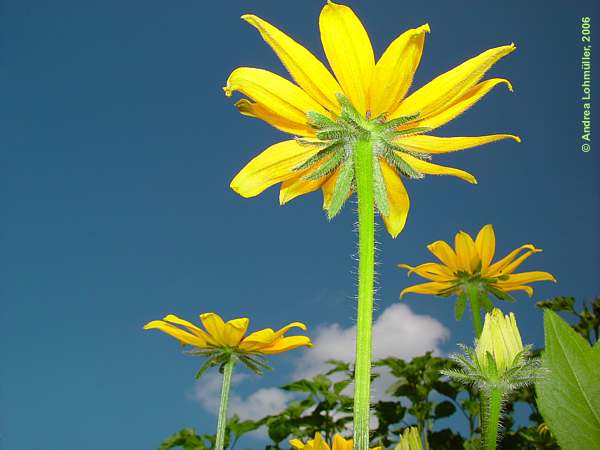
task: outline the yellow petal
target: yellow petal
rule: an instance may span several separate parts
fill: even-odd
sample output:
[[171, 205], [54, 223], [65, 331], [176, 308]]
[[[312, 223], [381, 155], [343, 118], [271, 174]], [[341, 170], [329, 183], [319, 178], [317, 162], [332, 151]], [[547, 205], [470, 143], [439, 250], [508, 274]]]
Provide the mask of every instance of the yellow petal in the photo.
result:
[[227, 346], [228, 344], [225, 339], [224, 332], [225, 323], [219, 315], [215, 313], [205, 313], [200, 315], [200, 319], [204, 327], [211, 337], [216, 341], [217, 345], [223, 346]]
[[469, 273], [473, 273], [480, 262], [479, 256], [472, 238], [469, 234], [463, 231], [459, 231], [455, 237], [455, 248], [459, 269]]
[[272, 126], [282, 131], [292, 134], [311, 137], [315, 135], [314, 129], [308, 125], [289, 120], [278, 114], [267, 109], [267, 108], [260, 104], [252, 102], [247, 99], [240, 99], [235, 104], [239, 112], [243, 115], [260, 119], [266, 122]]
[[537, 249], [531, 244], [526, 244], [514, 250], [502, 259], [491, 265], [488, 268], [483, 275], [490, 277], [496, 277], [502, 269], [513, 261], [522, 250], [528, 250], [532, 251]]
[[324, 441], [320, 433], [315, 433], [315, 438], [312, 444], [313, 444], [313, 450], [330, 450], [330, 448], [328, 444]]
[[329, 1], [322, 9], [319, 19], [319, 23], [322, 43], [328, 60], [338, 81], [342, 88], [344, 93], [359, 112], [364, 115], [367, 108], [367, 95], [373, 71], [375, 64], [373, 50], [367, 33], [359, 19], [349, 7]]
[[275, 337], [274, 338], [275, 333], [272, 329], [269, 328], [261, 330], [252, 333], [244, 338], [239, 348], [246, 349], [250, 347], [254, 348], [270, 344], [274, 341]]
[[294, 449], [299, 450], [306, 448], [306, 446], [300, 440], [296, 439], [293, 439], [288, 441], [289, 443]]
[[512, 93], [512, 86], [508, 80], [496, 78], [484, 81], [476, 85], [470, 89], [460, 98], [455, 102], [433, 113], [428, 117], [424, 118], [424, 120], [420, 120], [413, 126], [426, 127], [433, 129], [437, 128], [449, 122], [470, 108], [476, 103], [492, 89], [496, 86], [503, 83], [507, 85]]
[[261, 347], [258, 351], [264, 354], [275, 354], [284, 352], [303, 346], [311, 347], [312, 345], [310, 339], [306, 336], [292, 336], [278, 339], [271, 344], [267, 346]]
[[405, 289], [401, 292], [400, 297], [401, 298], [408, 293], [427, 294], [436, 295], [441, 292], [451, 287], [452, 285], [451, 283], [429, 282], [412, 286]]
[[438, 165], [424, 161], [404, 153], [398, 153], [405, 162], [415, 169], [425, 174], [436, 175], [451, 175], [462, 179], [473, 184], [477, 184], [477, 180], [474, 176], [467, 172], [459, 169]]
[[449, 270], [453, 273], [457, 270], [457, 258], [456, 254], [450, 245], [444, 241], [439, 240], [435, 242], [428, 245], [427, 247], [430, 252], [440, 260], [443, 264], [447, 266]]
[[495, 234], [492, 224], [486, 224], [479, 232], [476, 238], [475, 243], [476, 248], [482, 263], [482, 272], [488, 268], [494, 256], [496, 243]]
[[340, 435], [336, 434], [333, 439], [332, 445], [332, 449], [335, 450], [352, 450], [353, 448], [353, 440], [347, 440]]
[[498, 275], [511, 274], [515, 270], [530, 256], [535, 253], [541, 252], [543, 250], [535, 248], [537, 249], [528, 251], [517, 258], [509, 264], [508, 264], [498, 271]]
[[144, 329], [158, 329], [175, 338], [179, 340], [181, 343], [191, 345], [200, 348], [207, 348], [207, 342], [199, 336], [192, 334], [181, 329], [173, 325], [163, 321], [159, 320], [155, 320], [148, 323], [144, 326]]
[[369, 89], [369, 109], [373, 117], [395, 110], [405, 95], [412, 83], [414, 74], [419, 64], [423, 50], [426, 32], [430, 32], [429, 24], [406, 31], [391, 43], [378, 61], [375, 67]]
[[233, 71], [227, 80], [227, 84], [224, 90], [227, 96], [231, 96], [237, 90], [270, 111], [300, 126], [308, 126], [306, 113], [312, 111], [327, 114], [323, 107], [300, 88], [282, 77], [266, 70], [254, 68], [241, 67]]
[[281, 185], [279, 199], [281, 205], [283, 205], [297, 197], [314, 191], [320, 188], [323, 184], [326, 178], [322, 178], [317, 180], [306, 180], [302, 176], [284, 181]]
[[274, 51], [299, 86], [315, 100], [332, 112], [339, 112], [340, 106], [334, 94], [341, 92], [341, 88], [324, 64], [315, 57], [312, 53], [274, 26], [256, 16], [248, 14], [241, 17], [255, 27], [259, 32], [265, 41]]
[[188, 321], [182, 319], [175, 315], [170, 314], [161, 319], [164, 321], [184, 326], [190, 330], [194, 334], [207, 341], [210, 343], [211, 339], [209, 335], [203, 330], [198, 327], [194, 324]]
[[307, 328], [306, 325], [300, 322], [294, 322], [287, 325], [276, 332], [275, 331], [274, 338], [276, 339], [280, 338], [288, 331], [293, 328], [299, 328], [303, 330], [305, 332]]
[[515, 50], [515, 46], [513, 44], [488, 50], [439, 76], [406, 98], [393, 113], [392, 117], [413, 114], [419, 112], [422, 119], [440, 111], [451, 105], [463, 95], [480, 80], [487, 70], [501, 58]]
[[510, 286], [521, 285], [533, 282], [542, 281], [548, 281], [557, 282], [553, 275], [547, 272], [539, 271], [533, 271], [529, 272], [525, 272], [514, 274], [509, 275], [508, 280], [496, 283], [500, 286]]
[[408, 194], [400, 177], [393, 168], [388, 165], [386, 161], [380, 160], [381, 171], [386, 188], [389, 211], [389, 216], [382, 216], [386, 228], [392, 237], [395, 238], [401, 232], [405, 225], [410, 206], [410, 202]]
[[451, 282], [455, 280], [455, 277], [451, 271], [445, 266], [435, 263], [429, 263], [422, 264], [416, 267], [412, 267], [408, 265], [404, 264], [399, 264], [398, 266], [409, 270], [408, 275], [415, 273], [422, 277], [427, 278], [433, 281], [444, 282]]
[[518, 142], [521, 141], [519, 137], [507, 134], [495, 134], [495, 135], [464, 137], [439, 137], [427, 135], [414, 135], [396, 139], [395, 143], [409, 150], [416, 152], [434, 154], [440, 154], [458, 151], [486, 144], [503, 139], [513, 139]]
[[[323, 209], [327, 210], [329, 208], [335, 186], [339, 174], [340, 168], [338, 168], [326, 179], [322, 186], [323, 200]], [[346, 201], [353, 194], [352, 189], [350, 189], [347, 195]]]
[[275, 184], [297, 176], [297, 172], [292, 169], [302, 163], [319, 151], [319, 146], [309, 146], [300, 144], [295, 140], [288, 140], [272, 145], [249, 162], [234, 178], [231, 182], [230, 187], [236, 192], [244, 197], [252, 197], [257, 195], [269, 187]]
[[504, 292], [523, 291], [527, 293], [528, 297], [532, 297], [534, 291], [532, 287], [523, 285], [508, 286], [500, 284], [495, 284], [494, 287]]
[[232, 347], [237, 347], [247, 330], [249, 323], [249, 318], [240, 318], [238, 319], [231, 320], [224, 324], [223, 334], [224, 340], [227, 346]]

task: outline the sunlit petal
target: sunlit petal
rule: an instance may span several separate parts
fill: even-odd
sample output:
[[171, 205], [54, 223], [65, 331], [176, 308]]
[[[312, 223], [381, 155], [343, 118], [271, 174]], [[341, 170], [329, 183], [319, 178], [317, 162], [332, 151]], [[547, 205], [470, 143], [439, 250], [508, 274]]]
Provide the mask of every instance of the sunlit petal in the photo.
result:
[[400, 177], [393, 168], [388, 165], [384, 160], [380, 161], [382, 175], [385, 183], [388, 200], [389, 214], [386, 216], [382, 216], [386, 228], [392, 237], [395, 238], [401, 232], [405, 225], [409, 210], [410, 202], [408, 194]]
[[481, 270], [483, 271], [488, 268], [494, 256], [496, 243], [495, 234], [492, 224], [486, 224], [479, 232], [475, 241], [475, 245], [480, 258], [482, 266]]
[[427, 246], [428, 250], [435, 256], [454, 273], [458, 268], [457, 256], [455, 252], [449, 244], [441, 240], [432, 243]]
[[476, 178], [471, 174], [463, 170], [435, 164], [427, 162], [406, 154], [401, 154], [402, 159], [412, 167], [422, 173], [432, 175], [448, 175], [457, 177], [473, 184], [477, 184]]
[[439, 293], [452, 287], [452, 284], [448, 283], [434, 282], [425, 283], [412, 286], [405, 289], [401, 292], [400, 297], [401, 298], [408, 293], [427, 294], [436, 295]]
[[484, 136], [462, 137], [439, 137], [422, 134], [424, 135], [416, 135], [400, 138], [394, 141], [399, 145], [407, 149], [415, 152], [433, 154], [441, 154], [453, 152], [475, 147], [504, 139], [512, 139], [518, 142], [521, 141], [519, 137], [507, 134], [499, 134]]

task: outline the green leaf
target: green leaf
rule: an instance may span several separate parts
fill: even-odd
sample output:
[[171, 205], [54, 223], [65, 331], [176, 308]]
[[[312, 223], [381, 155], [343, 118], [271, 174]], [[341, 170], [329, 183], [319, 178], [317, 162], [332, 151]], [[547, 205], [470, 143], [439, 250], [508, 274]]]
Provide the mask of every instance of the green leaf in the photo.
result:
[[588, 342], [572, 330], [570, 326], [553, 311], [546, 309], [544, 313], [544, 323], [546, 348], [542, 355], [543, 367], [547, 370], [536, 384], [539, 408], [548, 426], [556, 437], [559, 444], [564, 450], [600, 450], [600, 353], [591, 347]]
[[574, 305], [575, 303], [575, 297], [569, 297], [559, 296], [551, 299], [537, 302], [536, 306], [540, 308], [547, 308], [553, 311], [558, 312], [566, 312], [575, 313]]
[[506, 293], [501, 290], [488, 285], [487, 290], [500, 300], [502, 300], [510, 302], [515, 302], [515, 299], [510, 295]]
[[454, 312], [455, 318], [456, 321], [460, 321], [464, 313], [466, 306], [466, 296], [464, 292], [461, 292], [458, 296], [456, 301], [455, 304]]
[[449, 401], [444, 401], [439, 403], [435, 406], [434, 413], [436, 419], [438, 419], [451, 416], [456, 411], [456, 407]]

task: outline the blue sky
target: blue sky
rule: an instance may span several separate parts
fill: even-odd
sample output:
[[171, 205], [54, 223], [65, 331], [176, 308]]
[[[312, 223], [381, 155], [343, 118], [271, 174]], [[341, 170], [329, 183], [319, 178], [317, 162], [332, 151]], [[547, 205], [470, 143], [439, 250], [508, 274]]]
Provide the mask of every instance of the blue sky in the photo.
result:
[[[323, 2], [165, 1], [128, 2], [4, 1], [0, 18], [1, 195], [4, 214], [1, 237], [4, 260], [0, 435], [0, 448], [11, 450], [142, 450], [154, 448], [169, 434], [188, 425], [211, 433], [215, 421], [192, 396], [197, 360], [181, 355], [175, 342], [157, 332], [142, 332], [142, 324], [170, 312], [192, 319], [200, 312], [217, 311], [225, 317], [250, 316], [254, 327], [280, 326], [301, 319], [313, 330], [352, 326], [354, 313], [355, 260], [354, 206], [349, 205], [333, 222], [326, 222], [318, 192], [279, 207], [275, 188], [252, 200], [239, 197], [228, 188], [231, 177], [256, 153], [284, 136], [264, 123], [239, 116], [221, 89], [231, 69], [244, 64], [286, 73], [256, 32], [238, 17], [250, 11], [279, 26], [321, 56], [317, 19]], [[560, 283], [539, 283], [532, 301], [521, 295], [514, 306], [525, 340], [540, 345], [543, 339], [541, 316], [533, 301], [563, 294], [588, 300], [599, 293], [598, 272], [600, 267], [598, 149], [581, 153], [580, 16], [599, 17], [591, 2], [415, 2], [380, 1], [348, 1], [365, 23], [378, 55], [403, 30], [428, 22], [432, 27], [414, 86], [420, 86], [438, 74], [490, 47], [515, 42], [519, 49], [496, 65], [488, 75], [510, 78], [516, 92], [499, 87], [468, 112], [438, 132], [445, 136], [511, 132], [523, 137], [522, 145], [507, 141], [435, 159], [474, 173], [480, 182], [476, 187], [447, 176], [406, 183], [413, 204], [406, 228], [395, 241], [380, 229], [378, 314], [398, 304], [398, 293], [411, 282], [394, 264], [429, 261], [426, 244], [438, 239], [451, 239], [459, 228], [474, 233], [485, 223], [495, 224], [500, 254], [529, 241], [544, 249], [522, 267], [551, 271]], [[408, 295], [404, 300], [416, 324], [426, 315], [449, 332], [423, 338], [445, 352], [472, 338], [469, 321], [453, 322], [453, 301]], [[303, 351], [272, 358], [276, 370], [257, 382], [248, 377], [235, 392], [243, 396], [290, 381]]]

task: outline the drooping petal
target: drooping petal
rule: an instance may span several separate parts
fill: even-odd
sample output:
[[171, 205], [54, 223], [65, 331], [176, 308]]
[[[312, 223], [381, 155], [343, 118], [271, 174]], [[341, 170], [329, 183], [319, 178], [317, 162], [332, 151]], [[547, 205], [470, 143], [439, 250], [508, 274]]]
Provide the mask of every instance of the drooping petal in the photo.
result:
[[437, 128], [447, 123], [457, 117], [475, 104], [492, 89], [496, 86], [503, 83], [507, 85], [512, 93], [512, 86], [508, 80], [496, 78], [483, 81], [470, 89], [461, 97], [453, 103], [436, 111], [429, 116], [417, 122], [414, 126], [425, 127], [433, 129]]
[[315, 132], [313, 128], [306, 124], [299, 124], [298, 122], [292, 121], [268, 109], [262, 105], [248, 100], [249, 99], [241, 99], [234, 103], [239, 112], [243, 115], [260, 119], [266, 122], [272, 126], [282, 131], [295, 135], [311, 137], [315, 135]]
[[527, 293], [528, 297], [532, 297], [534, 291], [532, 287], [523, 285], [508, 286], [500, 284], [495, 284], [494, 287], [504, 292], [523, 291]]
[[401, 156], [403, 160], [415, 169], [425, 174], [436, 175], [451, 175], [462, 179], [473, 184], [477, 184], [476, 178], [471, 174], [465, 171], [459, 169], [438, 165], [424, 161], [402, 152]]
[[306, 180], [301, 176], [284, 181], [281, 185], [279, 199], [281, 205], [283, 205], [297, 197], [314, 191], [318, 189], [322, 186], [326, 179], [325, 177], [317, 180]]
[[175, 338], [179, 340], [181, 343], [194, 346], [200, 348], [207, 348], [207, 342], [199, 336], [185, 331], [173, 325], [168, 323], [161, 320], [156, 320], [148, 323], [144, 326], [144, 329], [158, 329]]
[[417, 28], [408, 30], [402, 34], [391, 43], [377, 62], [371, 81], [369, 91], [369, 109], [373, 117], [395, 110], [405, 95], [412, 83], [414, 74], [419, 64], [423, 50], [425, 38], [425, 33], [430, 32], [429, 24], [425, 24]]
[[475, 241], [475, 245], [480, 258], [482, 266], [481, 270], [484, 271], [488, 268], [494, 256], [496, 243], [495, 234], [492, 224], [486, 224], [479, 232]]
[[401, 298], [408, 293], [427, 294], [436, 295], [439, 293], [452, 287], [452, 283], [430, 282], [412, 286], [405, 289], [401, 292], [400, 297]]
[[205, 340], [210, 340], [210, 336], [208, 336], [206, 332], [194, 324], [190, 322], [180, 318], [177, 315], [170, 314], [161, 319], [164, 321], [184, 326], [190, 330], [194, 334], [200, 337]]
[[297, 172], [292, 169], [305, 161], [319, 151], [319, 146], [309, 146], [298, 143], [295, 139], [280, 142], [269, 147], [249, 162], [234, 178], [231, 182], [230, 187], [236, 192], [244, 197], [252, 197], [257, 195], [269, 187], [275, 184], [297, 176]]
[[324, 108], [299, 87], [284, 78], [269, 71], [255, 68], [241, 67], [233, 71], [227, 80], [227, 84], [224, 90], [226, 95], [231, 96], [235, 90], [245, 95], [268, 110], [300, 126], [308, 126], [306, 113], [312, 111], [327, 114]]
[[241, 17], [257, 29], [265, 41], [274, 51], [299, 86], [315, 100], [332, 112], [339, 112], [340, 106], [334, 94], [341, 92], [341, 88], [324, 64], [305, 48], [280, 30], [269, 23], [254, 15], [246, 14]]
[[445, 265], [449, 268], [452, 273], [455, 273], [458, 267], [457, 257], [456, 254], [450, 245], [444, 241], [440, 240], [432, 243], [427, 246], [428, 250], [435, 256]]
[[513, 261], [502, 268], [498, 270], [498, 275], [502, 275], [511, 274], [515, 270], [530, 256], [535, 253], [542, 252], [542, 249], [536, 249], [528, 251], [521, 255]]
[[215, 313], [204, 313], [200, 315], [200, 319], [204, 327], [209, 334], [217, 343], [217, 344], [222, 346], [227, 345], [224, 334], [224, 330], [225, 324], [221, 317]]
[[395, 238], [401, 232], [405, 225], [410, 206], [410, 202], [408, 194], [400, 177], [392, 167], [384, 160], [380, 160], [381, 170], [385, 185], [388, 199], [389, 216], [382, 216], [386, 228], [392, 237]]
[[370, 40], [366, 31], [359, 19], [349, 7], [329, 1], [322, 9], [319, 19], [321, 38], [325, 53], [332, 69], [345, 94], [354, 106], [361, 114], [365, 114], [367, 109], [367, 95], [375, 63], [373, 51]]
[[300, 322], [293, 322], [283, 327], [276, 332], [275, 331], [274, 338], [276, 339], [280, 338], [288, 331], [293, 328], [299, 328], [305, 332], [307, 328], [305, 324]]
[[508, 280], [496, 283], [500, 286], [512, 286], [528, 284], [528, 283], [540, 281], [548, 281], [557, 282], [553, 275], [547, 272], [539, 271], [533, 271], [529, 272], [525, 272], [514, 274], [509, 275]]
[[455, 237], [455, 248], [459, 269], [468, 273], [473, 273], [479, 264], [480, 262], [479, 256], [476, 248], [475, 243], [470, 235], [463, 231], [459, 231]]
[[513, 44], [488, 50], [439, 76], [406, 98], [392, 114], [392, 118], [416, 113], [420, 113], [420, 120], [433, 114], [441, 111], [451, 105], [463, 95], [480, 80], [487, 70], [501, 58], [515, 50], [516, 46]]
[[240, 318], [231, 320], [225, 323], [223, 333], [224, 340], [227, 346], [233, 347], [237, 347], [247, 330], [249, 323], [249, 318]]
[[285, 337], [278, 339], [271, 344], [267, 346], [260, 348], [260, 353], [267, 354], [275, 354], [284, 352], [303, 346], [311, 347], [312, 345], [309, 338], [306, 336], [292, 336], [290, 337]]
[[464, 137], [439, 137], [427, 135], [414, 135], [396, 139], [395, 143], [409, 150], [416, 152], [434, 154], [440, 154], [458, 151], [486, 144], [504, 139], [513, 139], [518, 142], [521, 141], [519, 137], [507, 134], [495, 134], [495, 135]]
[[399, 264], [398, 266], [409, 270], [408, 275], [415, 273], [420, 276], [429, 279], [433, 281], [444, 282], [451, 282], [455, 280], [455, 276], [447, 267], [437, 263], [429, 262], [430, 263], [425, 263], [415, 267], [410, 266], [405, 264]]
[[526, 244], [516, 249], [511, 252], [506, 256], [498, 261], [490, 265], [486, 271], [481, 273], [485, 276], [489, 277], [493, 277], [497, 276], [502, 269], [513, 261], [522, 250], [529, 250], [531, 251], [537, 249], [531, 244]]

